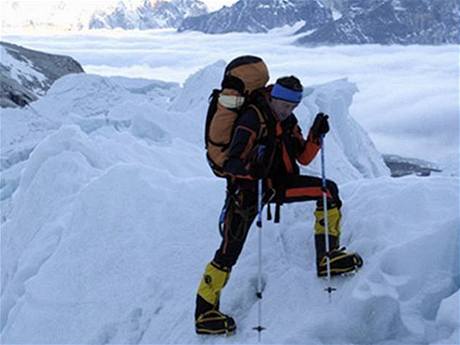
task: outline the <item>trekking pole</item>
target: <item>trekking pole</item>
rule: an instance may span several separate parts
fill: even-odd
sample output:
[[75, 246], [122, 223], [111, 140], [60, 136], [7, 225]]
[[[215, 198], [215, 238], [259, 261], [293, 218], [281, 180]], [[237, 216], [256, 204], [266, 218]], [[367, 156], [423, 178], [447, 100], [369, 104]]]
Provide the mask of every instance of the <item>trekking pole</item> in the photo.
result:
[[263, 202], [262, 198], [263, 192], [262, 190], [263, 186], [263, 180], [261, 177], [258, 182], [258, 213], [257, 220], [256, 224], [259, 229], [258, 242], [258, 276], [256, 297], [258, 298], [258, 326], [253, 328], [254, 330], [258, 331], [258, 342], [261, 343], [261, 332], [266, 329], [261, 325], [262, 321], [262, 214]]
[[337, 289], [331, 287], [331, 281], [330, 260], [330, 256], [329, 231], [327, 201], [327, 189], [325, 169], [325, 159], [324, 134], [320, 136], [321, 159], [322, 185], [323, 205], [324, 217], [325, 237], [326, 255], [327, 271], [327, 275], [328, 287], [324, 290], [328, 292], [329, 302], [331, 302], [331, 293]]

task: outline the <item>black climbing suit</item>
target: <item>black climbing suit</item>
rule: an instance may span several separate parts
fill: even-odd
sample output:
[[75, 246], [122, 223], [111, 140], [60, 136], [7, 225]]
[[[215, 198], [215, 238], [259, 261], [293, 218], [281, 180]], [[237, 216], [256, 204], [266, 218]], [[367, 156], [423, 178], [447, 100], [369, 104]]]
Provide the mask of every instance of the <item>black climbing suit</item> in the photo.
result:
[[[276, 121], [269, 107], [265, 96], [259, 95], [256, 105], [266, 119], [267, 135], [259, 141], [259, 132], [261, 128], [261, 124], [256, 112], [253, 108], [249, 108], [238, 118], [230, 147], [229, 159], [224, 166], [224, 170], [228, 174], [225, 206], [221, 218], [222, 222], [221, 226], [222, 240], [219, 248], [216, 252], [213, 261], [219, 265], [230, 270], [235, 264], [241, 252], [251, 225], [257, 214], [257, 180], [251, 174], [251, 169], [247, 162], [259, 144], [263, 142], [267, 148], [265, 155], [269, 156], [268, 171], [264, 180], [264, 203], [274, 203], [278, 205], [285, 203], [312, 200], [317, 200], [317, 209], [322, 209], [322, 182], [320, 178], [311, 176], [300, 175], [297, 162], [307, 166], [314, 158], [320, 149], [318, 139], [311, 136], [311, 132], [305, 140], [294, 113], [282, 122]], [[341, 207], [342, 203], [339, 197], [337, 185], [332, 180], [327, 180], [328, 207]]]

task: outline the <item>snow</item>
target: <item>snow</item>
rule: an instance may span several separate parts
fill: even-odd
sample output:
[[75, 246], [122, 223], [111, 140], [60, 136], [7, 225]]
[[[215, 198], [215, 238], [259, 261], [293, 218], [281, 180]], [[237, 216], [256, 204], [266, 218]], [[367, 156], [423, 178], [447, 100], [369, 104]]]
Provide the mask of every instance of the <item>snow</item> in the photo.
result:
[[[459, 174], [460, 166], [459, 162], [459, 158], [457, 154], [449, 154], [444, 156], [441, 160], [440, 167], [443, 171], [443, 174], [453, 176], [460, 176]], [[460, 147], [460, 142], [459, 145]]]
[[332, 10], [332, 16], [334, 21], [339, 19], [344, 15], [341, 12], [334, 8]]
[[[226, 62], [218, 61], [192, 74], [183, 85], [152, 80], [79, 74], [66, 76], [55, 82], [47, 94], [28, 108], [2, 111], [1, 249], [2, 253], [1, 324], [2, 343], [110, 344], [219, 343], [251, 344], [257, 342], [257, 300], [255, 294], [257, 271], [257, 232], [252, 229], [242, 254], [222, 297], [222, 310], [236, 317], [238, 332], [232, 338], [202, 338], [194, 333], [193, 315], [196, 289], [205, 265], [211, 258], [221, 239], [216, 224], [225, 193], [225, 183], [212, 175], [205, 161], [202, 133], [209, 92], [219, 83]], [[308, 91], [296, 113], [305, 134], [319, 109], [330, 114], [331, 130], [326, 139], [327, 175], [338, 182], [344, 203], [342, 244], [360, 253], [365, 261], [364, 268], [353, 277], [333, 279], [332, 283], [337, 289], [330, 304], [324, 289], [327, 283], [315, 276], [312, 232], [314, 203], [302, 203], [283, 206], [281, 224], [263, 223], [263, 325], [267, 328], [262, 337], [264, 343], [315, 344], [456, 344], [459, 332], [459, 176], [406, 177], [393, 180], [367, 133], [352, 116], [351, 109], [358, 86], [345, 78], [308, 86]], [[318, 157], [304, 172], [318, 175], [320, 166]]]
[[[314, 120], [314, 115], [321, 111], [329, 115], [332, 130], [329, 136], [335, 140], [328, 144], [326, 152], [328, 161], [328, 166], [332, 166], [337, 172], [328, 173], [339, 182], [362, 177], [376, 177], [384, 175], [388, 175], [388, 168], [382, 162], [381, 154], [377, 150], [368, 135], [356, 121], [350, 116], [349, 111], [354, 95], [358, 90], [355, 84], [351, 83], [345, 78], [330, 83], [326, 85], [317, 86], [313, 86], [308, 89], [312, 92], [301, 105], [306, 107], [306, 112], [310, 114], [309, 123]], [[318, 160], [309, 166], [319, 175], [321, 171]], [[365, 153], [361, 148], [366, 148]], [[305, 124], [303, 128], [309, 128]]]

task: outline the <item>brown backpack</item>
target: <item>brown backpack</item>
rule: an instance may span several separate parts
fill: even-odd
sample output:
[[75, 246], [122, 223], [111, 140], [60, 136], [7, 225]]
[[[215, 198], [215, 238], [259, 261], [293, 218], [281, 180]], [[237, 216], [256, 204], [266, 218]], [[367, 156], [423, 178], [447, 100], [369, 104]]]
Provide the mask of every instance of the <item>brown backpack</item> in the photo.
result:
[[234, 130], [234, 126], [243, 109], [250, 107], [254, 109], [259, 117], [261, 125], [260, 135], [265, 125], [265, 119], [261, 111], [253, 104], [249, 104], [248, 99], [252, 92], [265, 87], [269, 79], [269, 73], [266, 65], [261, 58], [253, 56], [242, 56], [233, 60], [226, 66], [223, 79], [220, 90], [214, 89], [211, 95], [206, 119], [205, 138], [205, 145], [208, 163], [216, 176], [221, 177], [226, 177], [222, 167], [228, 158], [229, 149]]

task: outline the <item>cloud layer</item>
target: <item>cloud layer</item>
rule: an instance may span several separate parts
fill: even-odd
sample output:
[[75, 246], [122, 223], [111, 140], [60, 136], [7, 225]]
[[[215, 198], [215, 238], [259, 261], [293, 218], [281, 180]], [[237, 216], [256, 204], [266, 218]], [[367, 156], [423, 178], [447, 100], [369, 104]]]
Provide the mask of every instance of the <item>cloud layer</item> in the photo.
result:
[[352, 114], [368, 132], [381, 152], [411, 156], [436, 161], [447, 155], [459, 153], [459, 46], [385, 46], [369, 45], [305, 48], [291, 45], [295, 38], [288, 35], [295, 29], [285, 28], [273, 31], [269, 34], [239, 34], [209, 35], [193, 32], [179, 34], [171, 30], [136, 31], [130, 32], [119, 31], [31, 37], [17, 36], [3, 37], [8, 41], [44, 51], [69, 55], [81, 62], [87, 72], [105, 75], [119, 75], [182, 82], [192, 73], [206, 65], [221, 59], [228, 61], [238, 55], [251, 54], [262, 56], [269, 65], [273, 82], [279, 76], [294, 74], [301, 78], [304, 85], [311, 85], [346, 77], [357, 84], [360, 91], [355, 97], [351, 110]]

